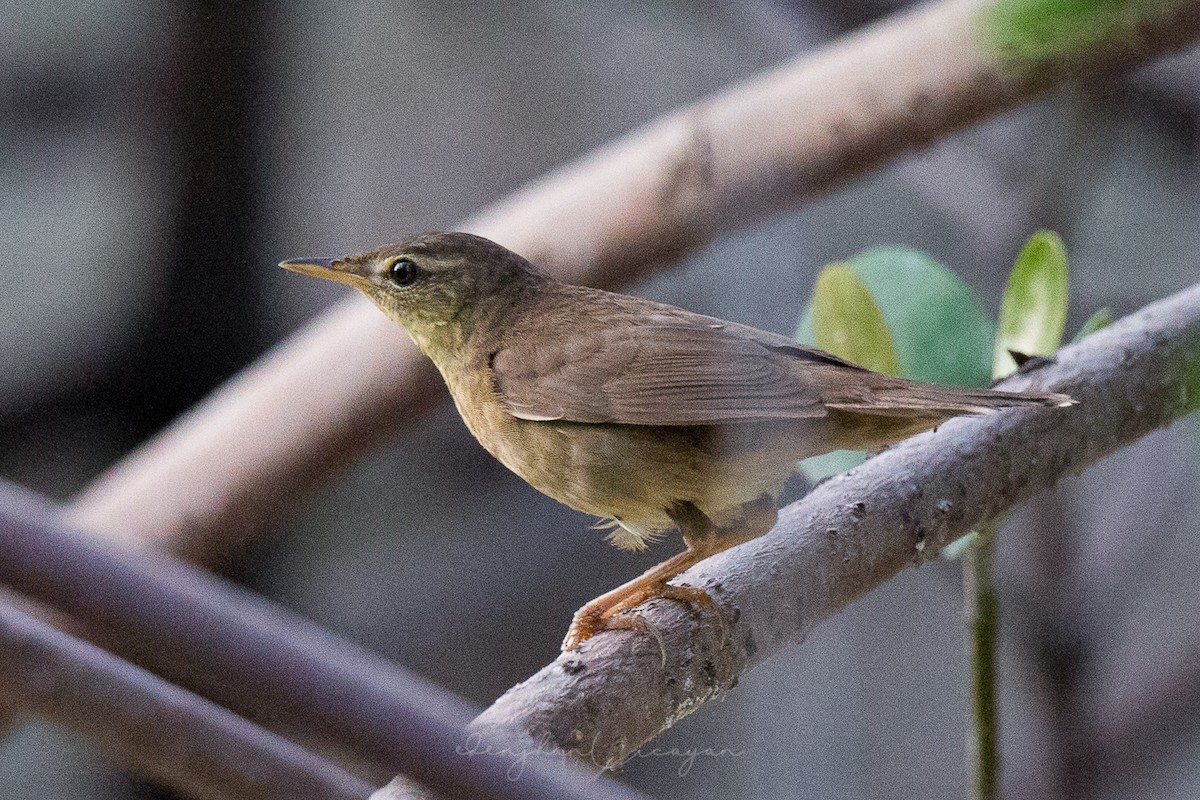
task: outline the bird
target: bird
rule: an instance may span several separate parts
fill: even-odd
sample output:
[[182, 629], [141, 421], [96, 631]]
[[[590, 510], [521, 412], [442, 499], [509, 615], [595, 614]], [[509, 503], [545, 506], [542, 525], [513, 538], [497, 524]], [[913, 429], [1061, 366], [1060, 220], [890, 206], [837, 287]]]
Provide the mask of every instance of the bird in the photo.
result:
[[485, 238], [464, 232], [430, 232], [355, 255], [337, 258], [300, 258], [281, 262], [283, 268], [354, 287], [399, 325], [439, 370], [468, 429], [489, 453], [539, 491], [572, 508], [600, 518], [612, 545], [638, 551], [673, 529], [682, 535], [684, 550], [578, 609], [561, 647], [570, 651], [603, 629], [636, 629], [646, 624], [628, 613], [650, 598], [662, 597], [714, 608], [705, 589], [668, 583], [702, 559], [768, 532], [775, 524], [778, 498], [800, 459], [839, 449], [874, 451], [935, 426], [951, 417], [1010, 407], [1063, 407], [1074, 403], [1066, 394], [950, 387], [887, 376], [780, 335], [647, 299], [557, 281], [513, 251]]

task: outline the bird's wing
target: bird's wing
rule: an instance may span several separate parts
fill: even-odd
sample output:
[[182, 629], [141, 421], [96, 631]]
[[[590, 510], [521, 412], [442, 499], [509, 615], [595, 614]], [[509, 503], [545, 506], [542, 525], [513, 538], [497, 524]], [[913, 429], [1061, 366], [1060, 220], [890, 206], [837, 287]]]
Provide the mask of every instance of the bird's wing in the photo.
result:
[[519, 337], [492, 354], [490, 361], [496, 390], [512, 415], [524, 419], [648, 425], [696, 425], [740, 421], [818, 417], [826, 415], [818, 388], [803, 377], [798, 361], [811, 360], [857, 369], [826, 354], [801, 347], [781, 337], [709, 318], [696, 318], [703, 321], [673, 321], [629, 324], [564, 331], [559, 336]]

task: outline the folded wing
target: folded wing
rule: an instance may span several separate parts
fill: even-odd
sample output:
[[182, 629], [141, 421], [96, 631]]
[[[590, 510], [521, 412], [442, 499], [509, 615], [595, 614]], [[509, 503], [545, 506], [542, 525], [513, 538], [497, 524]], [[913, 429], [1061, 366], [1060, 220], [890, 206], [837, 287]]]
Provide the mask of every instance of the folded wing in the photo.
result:
[[830, 357], [744, 327], [714, 322], [619, 325], [600, 330], [574, 330], [557, 337], [537, 337], [537, 345], [512, 341], [492, 355], [491, 362], [497, 393], [513, 415], [523, 419], [647, 425], [693, 425], [824, 416], [826, 412], [817, 388], [801, 376], [797, 361], [811, 359], [853, 367]]

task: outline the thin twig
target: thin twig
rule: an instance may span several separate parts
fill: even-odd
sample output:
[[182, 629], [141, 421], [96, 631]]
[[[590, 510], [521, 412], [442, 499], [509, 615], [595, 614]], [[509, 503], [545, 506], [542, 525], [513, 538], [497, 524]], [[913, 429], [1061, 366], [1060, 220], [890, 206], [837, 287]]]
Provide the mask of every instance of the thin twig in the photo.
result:
[[0, 599], [0, 671], [5, 699], [26, 713], [36, 714], [61, 724], [83, 737], [92, 746], [154, 779], [205, 800], [366, 800], [374, 787], [287, 740], [93, 646], [60, 632]]
[[[70, 615], [109, 647], [190, 689], [268, 727], [319, 745], [366, 767], [383, 782], [399, 771], [450, 797], [535, 800], [635, 798], [637, 794], [614, 783], [586, 779], [567, 765], [542, 763], [523, 771], [520, 781], [512, 780], [507, 766], [473, 756], [466, 727], [473, 710], [459, 698], [253, 594], [166, 555], [122, 550], [65, 525], [54, 509], [36, 495], [0, 481], [0, 582]], [[12, 698], [25, 702], [19, 691]]]
[[[1013, 69], [980, 39], [980, 14], [993, 6], [984, 0], [946, 0], [895, 17], [663, 119], [539, 181], [464, 223], [462, 227], [492, 237], [567, 280], [598, 285], [628, 282], [679, 259], [715, 238], [799, 202], [984, 117], [1003, 111], [1056, 82], [1130, 68], [1192, 39], [1200, 28], [1200, 4], [1182, 0], [1136, 5], [1129, 35], [1105, 40], [1084, 51], [1062, 51], [1024, 69]], [[420, 415], [439, 397], [432, 372], [397, 327], [363, 301], [354, 299], [334, 309], [297, 334], [96, 481], [71, 509], [74, 521], [115, 538], [165, 545], [192, 558], [207, 559], [253, 533], [298, 493]]]
[[742, 672], [788, 644], [801, 641], [814, 626], [905, 567], [926, 561], [947, 543], [1026, 499], [1200, 404], [1200, 286], [1150, 306], [1060, 352], [1056, 364], [1004, 381], [1001, 388], [1022, 389], [1032, 386], [1071, 393], [1081, 404], [1069, 409], [1010, 410], [975, 418], [959, 418], [896, 446], [849, 473], [826, 482], [802, 500], [784, 509], [773, 532], [704, 561], [680, 577], [681, 583], [706, 587], [723, 608], [724, 622], [670, 601], [653, 601], [638, 610], [661, 637], [668, 660], [666, 666], [656, 638], [626, 631], [603, 632], [509, 691], [472, 724], [485, 744], [518, 748], [536, 742], [546, 749], [570, 751], [583, 762], [598, 767], [619, 764], [643, 743], [735, 684]]

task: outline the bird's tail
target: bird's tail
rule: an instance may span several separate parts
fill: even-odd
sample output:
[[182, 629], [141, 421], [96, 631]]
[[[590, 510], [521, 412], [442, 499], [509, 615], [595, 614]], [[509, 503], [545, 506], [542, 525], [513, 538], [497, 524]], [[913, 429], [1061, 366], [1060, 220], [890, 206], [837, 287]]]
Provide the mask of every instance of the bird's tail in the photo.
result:
[[1009, 392], [990, 390], [957, 388], [904, 380], [893, 379], [872, 388], [861, 397], [840, 399], [826, 403], [827, 407], [843, 411], [876, 416], [901, 417], [948, 417], [963, 414], [982, 414], [993, 410], [1012, 407], [1064, 407], [1075, 405], [1076, 401], [1066, 394], [1039, 392]]

